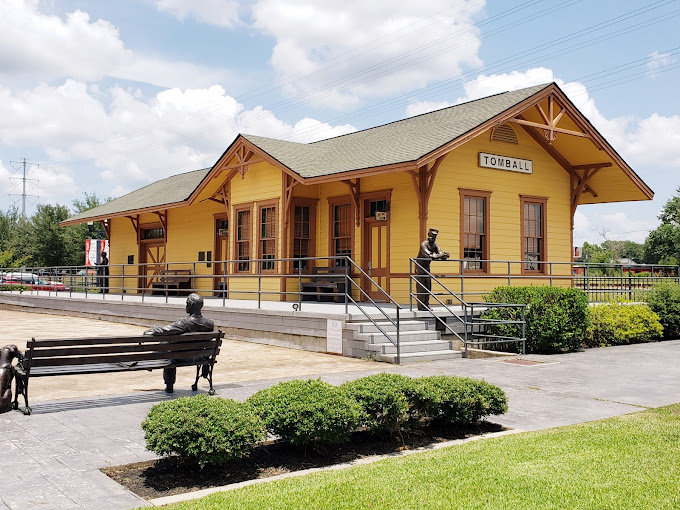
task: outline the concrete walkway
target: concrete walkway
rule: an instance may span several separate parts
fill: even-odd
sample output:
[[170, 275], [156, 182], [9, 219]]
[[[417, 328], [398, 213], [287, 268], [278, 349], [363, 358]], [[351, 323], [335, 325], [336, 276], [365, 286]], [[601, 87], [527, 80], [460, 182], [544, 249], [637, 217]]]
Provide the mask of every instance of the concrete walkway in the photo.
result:
[[[593, 350], [557, 356], [523, 356], [524, 364], [498, 358], [439, 361], [397, 366], [229, 340], [223, 347], [215, 373], [215, 387], [219, 396], [242, 399], [283, 379], [318, 377], [335, 384], [371, 373], [387, 371], [416, 376], [443, 374], [482, 378], [501, 387], [510, 397], [510, 412], [492, 420], [508, 427], [533, 430], [582, 422], [679, 402], [677, 388], [680, 381], [680, 341], [636, 345]], [[153, 404], [166, 399], [159, 371], [95, 376], [67, 376], [31, 381], [32, 417], [13, 412], [0, 415], [0, 510], [34, 508], [57, 509], [128, 509], [148, 504], [115, 483], [98, 470], [102, 467], [153, 459], [154, 455], [146, 451], [140, 424]], [[141, 333], [139, 327], [86, 319], [0, 310], [0, 327], [6, 334], [2, 343], [16, 343], [21, 347], [29, 336], [47, 338]], [[188, 389], [193, 379], [193, 370], [179, 370], [174, 397], [193, 394]]]

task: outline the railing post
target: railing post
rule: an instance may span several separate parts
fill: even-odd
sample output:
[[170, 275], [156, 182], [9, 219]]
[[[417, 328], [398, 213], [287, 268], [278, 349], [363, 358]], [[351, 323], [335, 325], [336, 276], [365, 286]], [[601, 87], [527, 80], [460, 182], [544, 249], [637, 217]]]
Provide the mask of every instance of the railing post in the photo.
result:
[[298, 258], [298, 311], [302, 310], [301, 309], [302, 293], [302, 286], [301, 282], [302, 274], [302, 260]]
[[521, 314], [522, 320], [522, 355], [526, 354], [526, 332], [525, 311], [526, 309], [523, 305]]
[[396, 347], [397, 351], [396, 364], [400, 364], [400, 310], [398, 306], [396, 310], [397, 314], [396, 319], [397, 317], [396, 326], [396, 343], [397, 343]]
[[460, 264], [461, 285], [461, 296], [464, 301], [465, 301], [464, 282], [464, 267], [465, 261], [461, 259]]
[[511, 263], [509, 260], [507, 263], [508, 273], [507, 271], [508, 281], [508, 286], [511, 286]]
[[550, 285], [552, 288], [553, 284], [553, 266], [552, 262], [550, 262], [548, 263], [549, 267], [549, 275]]
[[262, 275], [261, 273], [262, 269], [262, 260], [258, 259], [258, 309], [262, 308], [261, 307], [261, 291]]
[[409, 311], [413, 312], [413, 275], [413, 259], [409, 259]]
[[349, 303], [348, 292], [351, 292], [351, 288], [349, 280], [350, 276], [349, 275], [350, 264], [349, 260], [346, 260], [345, 269], [345, 291], [344, 295], [345, 309], [345, 314], [348, 314], [348, 307]]

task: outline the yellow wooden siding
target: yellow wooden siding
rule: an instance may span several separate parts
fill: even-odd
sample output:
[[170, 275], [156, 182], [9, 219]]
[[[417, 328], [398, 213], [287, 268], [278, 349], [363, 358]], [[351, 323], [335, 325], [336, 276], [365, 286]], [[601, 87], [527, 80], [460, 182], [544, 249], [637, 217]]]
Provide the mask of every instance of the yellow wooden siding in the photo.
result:
[[110, 275], [109, 285], [111, 292], [118, 292], [123, 288], [131, 288], [137, 286], [137, 278], [128, 278], [127, 275], [137, 274], [137, 268], [125, 267], [125, 282], [123, 282], [123, 265], [127, 264], [129, 255], [133, 255], [135, 264], [139, 262], [138, 257], [138, 253], [137, 236], [131, 222], [128, 218], [113, 218], [110, 223], [109, 255], [110, 267]]
[[[428, 225], [440, 228], [438, 244], [454, 258], [460, 258], [460, 211], [459, 188], [490, 191], [489, 258], [493, 260], [521, 260], [520, 194], [547, 198], [547, 260], [560, 261], [569, 261], [571, 257], [570, 192], [569, 174], [550, 157], [540, 146], [523, 131], [517, 130], [519, 146], [489, 141], [489, 133], [486, 132], [447, 155], [440, 166], [430, 201]], [[533, 175], [478, 167], [478, 152], [484, 152], [512, 157], [533, 160]], [[491, 269], [493, 273], [501, 271], [500, 264], [494, 264]]]

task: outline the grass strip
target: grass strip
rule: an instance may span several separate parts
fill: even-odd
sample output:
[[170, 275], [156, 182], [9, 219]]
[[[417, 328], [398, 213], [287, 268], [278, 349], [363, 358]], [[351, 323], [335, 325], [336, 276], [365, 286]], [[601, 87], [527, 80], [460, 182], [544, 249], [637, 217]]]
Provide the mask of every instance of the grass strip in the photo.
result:
[[413, 509], [417, 508], [438, 509], [462, 508], [469, 509], [661, 509], [680, 508], [680, 404], [583, 424], [480, 441], [335, 472], [325, 472], [214, 494], [201, 499], [168, 506], [170, 510], [244, 509]]

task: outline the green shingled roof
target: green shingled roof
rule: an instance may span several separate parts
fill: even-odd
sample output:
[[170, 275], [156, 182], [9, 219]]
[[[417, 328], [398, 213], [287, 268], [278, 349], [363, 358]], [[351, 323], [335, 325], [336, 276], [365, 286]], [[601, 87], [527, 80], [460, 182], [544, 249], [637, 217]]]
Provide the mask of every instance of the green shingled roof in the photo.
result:
[[[357, 132], [308, 144], [292, 142], [251, 135], [240, 135], [251, 143], [303, 178], [309, 178], [415, 161], [506, 111], [550, 85], [545, 84], [491, 96]], [[125, 212], [186, 201], [209, 173], [210, 169], [203, 169], [166, 178], [100, 206], [69, 218], [65, 223], [80, 222], [93, 218], [102, 218], [119, 215]]]
[[69, 218], [67, 222], [112, 216], [128, 211], [138, 210], [143, 208], [166, 205], [187, 200], [196, 188], [209, 172], [211, 168], [207, 168], [177, 175], [158, 181], [104, 204]]
[[365, 130], [308, 144], [291, 142], [250, 135], [242, 135], [250, 142], [302, 177], [309, 178], [400, 163], [415, 161], [509, 109], [547, 87], [549, 83], [495, 95]]

